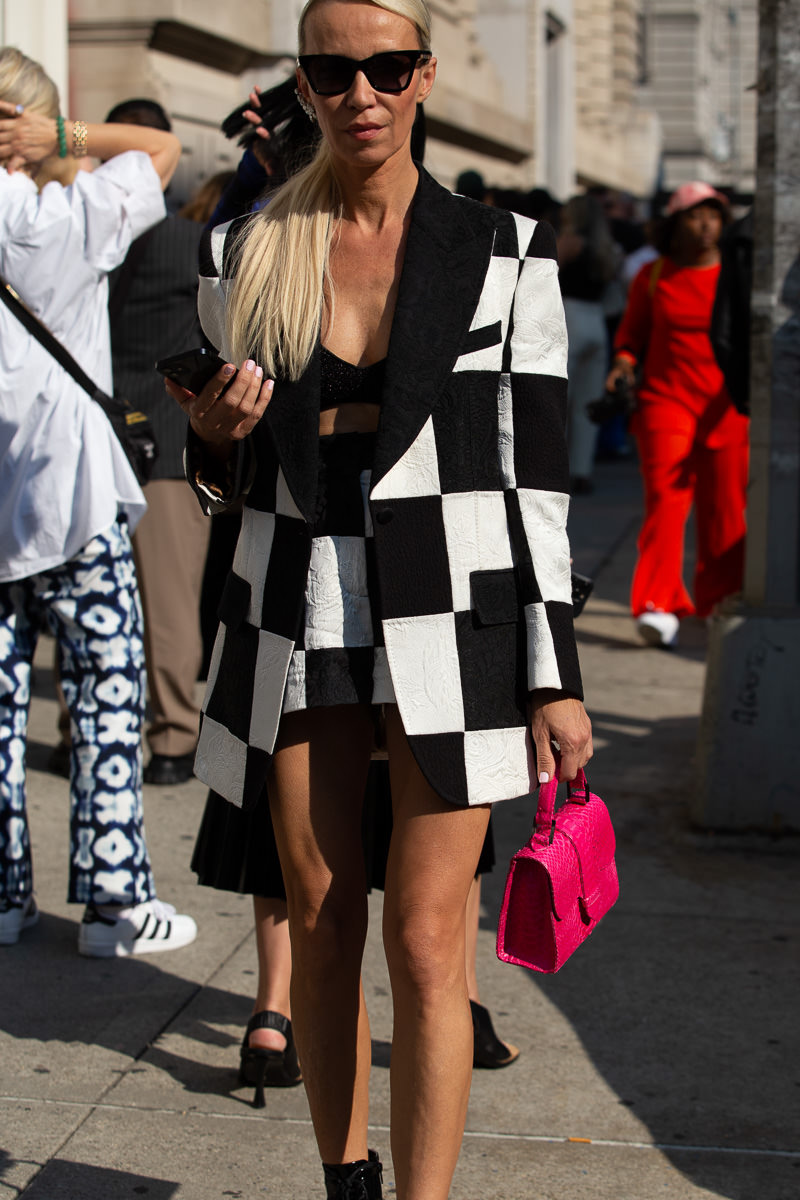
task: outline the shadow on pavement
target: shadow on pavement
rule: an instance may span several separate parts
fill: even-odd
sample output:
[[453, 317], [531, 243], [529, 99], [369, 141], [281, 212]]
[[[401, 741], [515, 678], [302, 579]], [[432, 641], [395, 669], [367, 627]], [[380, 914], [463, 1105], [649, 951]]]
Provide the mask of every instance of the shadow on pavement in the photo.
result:
[[[37, 1043], [77, 1043], [104, 1047], [138, 1060], [158, 1033], [156, 1014], [163, 1008], [165, 1020], [171, 1020], [202, 990], [205, 1012], [212, 1012], [214, 1023], [244, 1026], [253, 1000], [247, 995], [206, 987], [168, 972], [168, 956], [103, 959], [84, 958], [77, 954], [77, 922], [42, 911], [38, 925], [25, 931], [17, 945], [3, 948], [3, 970], [0, 974], [0, 1007], [3, 1031], [16, 1039], [36, 1038]], [[196, 1040], [218, 1045], [221, 1038], [233, 1046], [236, 1040], [198, 1021], [191, 1033]]]
[[100, 1167], [60, 1160], [54, 1160], [47, 1164], [40, 1174], [25, 1191], [25, 1196], [31, 1200], [95, 1200], [112, 1200], [124, 1197], [145, 1197], [149, 1200], [169, 1200], [177, 1194], [180, 1183]]
[[[555, 977], [523, 972], [533, 987], [561, 1012], [578, 1035], [595, 1069], [677, 1168], [697, 1186], [730, 1200], [753, 1200], [753, 1161], [730, 1151], [791, 1152], [787, 1155], [759, 1159], [770, 1180], [757, 1194], [777, 1200], [800, 1196], [800, 1158], [797, 1139], [800, 1078], [796, 1010], [800, 970], [796, 923], [800, 839], [717, 838], [690, 830], [687, 810], [696, 723], [690, 718], [658, 721], [657, 758], [647, 755], [647, 722], [640, 721], [636, 736], [613, 729], [621, 717], [594, 711], [593, 724], [606, 743], [591, 763], [590, 786], [607, 800], [615, 824], [621, 891], [619, 902], [591, 938]], [[528, 836], [516, 803], [495, 808], [498, 866], [484, 881], [485, 928], [495, 930], [509, 857]], [[558, 1048], [543, 1047], [542, 1079], [558, 1077]], [[637, 747], [644, 753], [637, 769]]]

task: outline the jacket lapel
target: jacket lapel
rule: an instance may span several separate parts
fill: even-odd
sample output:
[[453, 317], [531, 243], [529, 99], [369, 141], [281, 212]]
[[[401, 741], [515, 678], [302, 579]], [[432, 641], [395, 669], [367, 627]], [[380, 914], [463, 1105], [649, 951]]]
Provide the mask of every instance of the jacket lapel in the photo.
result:
[[[419, 434], [453, 368], [478, 303], [492, 252], [494, 229], [490, 214], [479, 205], [470, 208], [468, 221], [463, 205], [421, 168], [388, 351], [382, 410], [372, 474], [373, 486], [399, 460]], [[312, 523], [316, 507], [319, 425], [320, 348], [318, 343], [307, 369], [298, 381], [279, 380], [265, 415], [290, 492], [304, 518]]]
[[492, 251], [494, 228], [488, 213], [476, 204], [467, 221], [463, 205], [420, 167], [420, 179], [415, 200], [389, 345], [380, 424], [371, 480], [373, 487], [409, 448], [428, 419], [439, 394], [450, 375], [478, 303]]
[[300, 379], [292, 382], [284, 379], [276, 381], [274, 392], [266, 411], [265, 416], [290, 493], [306, 521], [313, 523], [317, 504], [320, 384], [320, 345], [317, 341], [310, 363]]

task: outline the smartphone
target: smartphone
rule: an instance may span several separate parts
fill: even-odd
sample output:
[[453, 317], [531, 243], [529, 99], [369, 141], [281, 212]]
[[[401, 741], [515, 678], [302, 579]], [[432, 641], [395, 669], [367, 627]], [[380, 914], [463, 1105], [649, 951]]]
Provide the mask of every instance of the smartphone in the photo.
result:
[[203, 348], [197, 348], [159, 360], [155, 365], [155, 369], [162, 375], [197, 395], [214, 375], [225, 365], [226, 361], [213, 352]]

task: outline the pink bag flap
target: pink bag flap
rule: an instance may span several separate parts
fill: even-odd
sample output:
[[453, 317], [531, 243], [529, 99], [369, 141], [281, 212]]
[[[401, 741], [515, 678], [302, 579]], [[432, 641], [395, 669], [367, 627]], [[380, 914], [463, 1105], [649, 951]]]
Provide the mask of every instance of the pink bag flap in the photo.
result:
[[574, 905], [576, 896], [582, 895], [582, 885], [579, 865], [574, 846], [567, 840], [556, 834], [554, 842], [546, 847], [537, 847], [532, 841], [515, 855], [516, 862], [521, 866], [520, 860], [531, 859], [530, 864], [524, 863], [527, 870], [540, 870], [546, 874], [553, 914], [559, 920], [565, 919]]

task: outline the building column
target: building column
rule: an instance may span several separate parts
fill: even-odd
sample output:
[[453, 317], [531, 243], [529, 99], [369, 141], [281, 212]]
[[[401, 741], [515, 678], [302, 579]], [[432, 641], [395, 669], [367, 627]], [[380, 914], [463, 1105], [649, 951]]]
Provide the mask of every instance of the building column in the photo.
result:
[[800, 830], [800, 253], [800, 145], [796, 133], [800, 119], [800, 9], [795, 0], [759, 0], [759, 87], [754, 279], [752, 301], [751, 448], [746, 578], [742, 603], [712, 621], [705, 692], [698, 744], [698, 781], [692, 816], [699, 825], [720, 829]]

